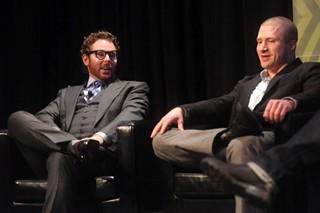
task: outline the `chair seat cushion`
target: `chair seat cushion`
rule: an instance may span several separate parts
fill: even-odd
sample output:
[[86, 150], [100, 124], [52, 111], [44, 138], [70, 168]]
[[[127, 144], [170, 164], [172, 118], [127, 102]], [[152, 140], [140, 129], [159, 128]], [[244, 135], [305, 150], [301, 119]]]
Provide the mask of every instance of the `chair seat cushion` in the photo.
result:
[[[78, 190], [76, 194], [76, 201], [88, 200], [91, 201], [103, 201], [118, 198], [119, 195], [116, 182], [114, 176], [102, 176], [94, 179], [81, 187], [78, 187]], [[14, 183], [13, 201], [17, 203], [39, 203], [44, 202], [47, 185], [47, 180], [28, 180], [24, 179], [22, 180], [16, 180]]]
[[202, 173], [190, 173], [176, 172], [174, 178], [174, 187], [175, 195], [182, 198], [230, 198], [234, 197], [230, 194], [221, 191], [213, 187], [208, 176]]

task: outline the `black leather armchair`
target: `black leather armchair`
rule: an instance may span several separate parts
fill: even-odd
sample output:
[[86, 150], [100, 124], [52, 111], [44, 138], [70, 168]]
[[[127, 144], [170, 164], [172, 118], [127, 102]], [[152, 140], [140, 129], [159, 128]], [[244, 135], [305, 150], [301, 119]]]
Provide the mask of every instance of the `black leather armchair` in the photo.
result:
[[[161, 162], [161, 170], [163, 174], [163, 212], [168, 213], [204, 213], [208, 212], [221, 213], [234, 213], [235, 207], [234, 195], [228, 194], [212, 187], [209, 178], [199, 170], [190, 170], [178, 167], [166, 162]], [[285, 180], [281, 183], [281, 193], [278, 193], [273, 206], [267, 211], [271, 213], [290, 212], [319, 212], [320, 209], [317, 200], [310, 199], [311, 196], [317, 199], [320, 195], [318, 188], [320, 182], [315, 180], [319, 177], [320, 173], [312, 171], [302, 177], [297, 177], [297, 179]], [[279, 144], [285, 142], [314, 115], [314, 111], [309, 113], [295, 113], [288, 116], [286, 122], [276, 128], [275, 133]], [[190, 126], [186, 128], [205, 129], [214, 127], [198, 126]], [[309, 173], [313, 173], [311, 177]]]
[[[143, 121], [125, 128], [131, 129], [127, 136], [131, 137], [132, 143], [122, 143], [125, 144], [134, 144], [135, 148], [135, 173], [138, 181], [136, 185], [139, 192], [137, 193], [140, 198], [137, 202], [140, 206], [147, 203], [150, 205], [145, 209], [160, 210], [170, 213], [202, 213], [206, 212], [225, 213], [234, 213], [234, 196], [217, 190], [212, 187], [207, 176], [200, 171], [190, 170], [180, 168], [159, 159], [154, 155], [152, 148], [152, 141], [150, 137], [151, 132], [156, 122], [150, 120], [148, 121]], [[200, 128], [204, 127], [196, 127]]]
[[[75, 204], [76, 212], [92, 212], [96, 213], [101, 212], [122, 212], [127, 213], [155, 211], [160, 210], [160, 184], [155, 182], [158, 176], [153, 171], [156, 169], [152, 162], [155, 158], [151, 149], [151, 143], [148, 145], [146, 140], [138, 142], [139, 137], [134, 135], [137, 131], [133, 131], [136, 125], [130, 124], [117, 127], [119, 142], [119, 162], [116, 174], [109, 176], [96, 177], [92, 182], [87, 184], [87, 187], [81, 187], [77, 193]], [[7, 212], [14, 212], [29, 213], [41, 212], [42, 205], [44, 200], [46, 187], [46, 180], [40, 180], [35, 177], [21, 155], [19, 151], [10, 137], [6, 135], [6, 131], [2, 130], [0, 136], [0, 151], [1, 173], [5, 172], [8, 175], [1, 175], [0, 186], [0, 190], [7, 193], [0, 193], [0, 206], [5, 206], [11, 203], [13, 209]], [[140, 134], [146, 135], [145, 129]], [[138, 164], [137, 160], [141, 160]], [[134, 138], [136, 138], [133, 144]]]
[[[155, 165], [155, 167], [160, 169], [161, 173], [162, 199], [162, 209], [164, 213], [204, 213], [208, 212], [221, 213], [234, 213], [235, 207], [234, 195], [229, 194], [213, 188], [208, 177], [199, 170], [191, 170], [179, 167], [159, 159]], [[300, 179], [297, 183], [296, 181], [284, 183], [282, 187], [283, 189], [276, 199], [275, 204], [268, 212], [282, 212], [286, 209], [295, 209], [304, 210], [308, 207], [309, 208], [315, 209], [315, 202], [307, 201], [305, 195], [310, 193], [306, 186], [311, 189], [310, 185], [311, 181], [305, 181], [305, 179]], [[295, 113], [289, 116], [287, 122], [285, 122], [276, 129], [276, 134], [279, 140], [278, 143], [283, 143], [300, 128], [306, 122], [314, 115], [314, 111], [309, 113]], [[138, 139], [135, 137], [139, 136], [139, 143], [144, 142], [151, 145], [150, 133], [156, 122], [149, 122], [147, 127], [143, 124], [132, 128], [133, 134], [133, 141]], [[199, 129], [214, 128], [214, 126], [188, 126], [185, 128], [194, 128]], [[304, 194], [297, 193], [299, 190], [304, 192]], [[297, 187], [296, 183], [304, 184]], [[133, 143], [137, 145], [137, 140]], [[312, 193], [311, 193], [315, 197], [319, 197]], [[299, 201], [293, 203], [291, 201]], [[306, 202], [310, 203], [306, 206]], [[151, 154], [148, 149], [148, 154]], [[290, 211], [293, 212], [300, 212], [298, 211]]]

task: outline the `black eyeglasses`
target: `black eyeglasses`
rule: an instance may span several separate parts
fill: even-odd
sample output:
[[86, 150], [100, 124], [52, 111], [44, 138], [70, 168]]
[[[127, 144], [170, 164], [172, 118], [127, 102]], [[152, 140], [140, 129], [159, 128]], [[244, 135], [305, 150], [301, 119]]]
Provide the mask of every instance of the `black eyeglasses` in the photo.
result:
[[108, 55], [110, 59], [114, 61], [115, 60], [117, 59], [118, 55], [117, 51], [112, 51], [96, 50], [92, 50], [94, 51], [90, 51], [86, 53], [89, 54], [95, 53], [95, 55], [99, 60], [103, 60], [106, 56], [107, 55]]

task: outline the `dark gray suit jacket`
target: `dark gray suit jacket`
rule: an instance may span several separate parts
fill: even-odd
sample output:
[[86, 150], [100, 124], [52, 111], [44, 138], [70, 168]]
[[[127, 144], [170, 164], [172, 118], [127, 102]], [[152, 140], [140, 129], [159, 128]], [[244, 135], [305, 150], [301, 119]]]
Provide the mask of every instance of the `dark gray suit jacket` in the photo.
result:
[[[123, 81], [116, 79], [103, 91], [94, 126], [96, 132], [104, 132], [112, 141], [114, 143], [111, 149], [115, 149], [117, 141], [116, 127], [121, 124], [141, 120], [145, 118], [149, 107], [148, 94], [149, 90], [148, 86], [145, 82], [129, 81]], [[84, 87], [82, 84], [77, 86], [69, 86], [66, 88], [59, 90], [57, 97], [44, 108], [35, 115], [38, 119], [51, 126], [58, 126], [63, 131], [68, 132], [75, 112], [78, 98]], [[59, 140], [54, 142], [60, 142]]]
[[[320, 63], [312, 63], [314, 62], [302, 63], [298, 58], [288, 65], [271, 80], [263, 97], [259, 104], [254, 109], [252, 113], [257, 119], [265, 130], [271, 130], [275, 127], [267, 123], [266, 123], [262, 117], [264, 109], [270, 99], [280, 99], [288, 96], [293, 98], [298, 101], [297, 107], [294, 112], [302, 112], [315, 111], [320, 108]], [[250, 76], [247, 76], [240, 80], [231, 92], [225, 95], [220, 97], [198, 102], [191, 104], [182, 105], [186, 113], [185, 123], [194, 125], [203, 124], [214, 127], [225, 127], [231, 124], [238, 113], [236, 106], [239, 101], [247, 110], [251, 112], [248, 107], [250, 96], [256, 85], [261, 81], [260, 74]]]

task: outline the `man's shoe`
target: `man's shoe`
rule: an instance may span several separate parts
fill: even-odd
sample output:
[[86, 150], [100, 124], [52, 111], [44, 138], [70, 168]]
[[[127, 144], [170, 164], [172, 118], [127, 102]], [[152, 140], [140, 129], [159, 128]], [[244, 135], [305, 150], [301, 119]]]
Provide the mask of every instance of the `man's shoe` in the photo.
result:
[[208, 175], [212, 182], [215, 187], [220, 189], [240, 196], [247, 200], [251, 204], [259, 208], [267, 208], [271, 203], [273, 197], [276, 192], [276, 187], [272, 178], [260, 167], [256, 164], [252, 162], [245, 165], [235, 165], [226, 163], [216, 158], [212, 157], [205, 157], [201, 162], [201, 169]]
[[81, 159], [80, 160], [82, 161], [85, 162], [91, 161], [95, 161], [97, 159], [99, 150], [100, 144], [97, 140], [95, 140], [89, 139], [91, 140], [84, 141], [80, 141], [74, 144], [71, 149], [71, 152]]

